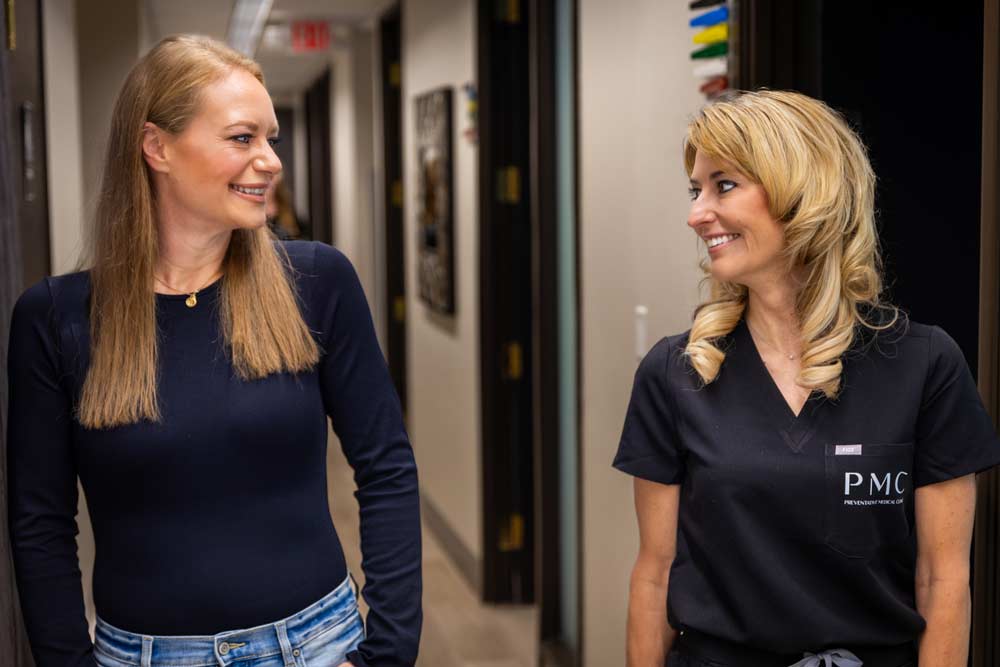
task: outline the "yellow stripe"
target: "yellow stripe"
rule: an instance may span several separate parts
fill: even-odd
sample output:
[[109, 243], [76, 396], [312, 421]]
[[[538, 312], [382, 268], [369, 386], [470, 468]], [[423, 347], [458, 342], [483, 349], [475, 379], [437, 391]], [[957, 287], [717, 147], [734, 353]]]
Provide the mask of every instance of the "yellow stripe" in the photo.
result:
[[705, 29], [697, 33], [693, 37], [693, 42], [697, 44], [710, 44], [728, 40], [728, 24], [722, 23]]

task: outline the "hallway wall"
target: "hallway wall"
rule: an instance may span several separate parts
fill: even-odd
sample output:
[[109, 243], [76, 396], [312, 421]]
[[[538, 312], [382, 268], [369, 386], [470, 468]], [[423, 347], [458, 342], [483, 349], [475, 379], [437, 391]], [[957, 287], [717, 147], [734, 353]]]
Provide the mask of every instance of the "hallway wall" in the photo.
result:
[[375, 303], [373, 243], [373, 170], [374, 149], [373, 140], [375, 108], [372, 88], [373, 46], [372, 30], [365, 28], [354, 29], [343, 46], [335, 51], [332, 58], [331, 117], [333, 198], [334, 212], [334, 244], [346, 254], [354, 264], [370, 304]]
[[91, 220], [95, 211], [112, 111], [118, 91], [140, 54], [142, 37], [147, 34], [144, 15], [140, 12], [140, 4], [134, 0], [88, 0], [85, 11], [77, 11], [76, 26], [78, 45], [78, 71], [80, 96], [80, 121], [82, 145], [84, 207], [81, 212], [84, 221]]
[[[476, 48], [475, 5], [471, 0], [412, 0], [404, 4], [402, 22], [404, 180], [407, 288], [409, 428], [420, 472], [422, 496], [437, 510], [476, 560], [481, 559], [481, 499], [480, 441], [478, 239], [477, 151], [461, 134], [466, 125], [462, 85], [475, 79]], [[417, 237], [416, 218], [417, 168], [414, 144], [414, 100], [417, 95], [446, 85], [454, 89], [454, 218], [456, 315], [444, 318], [429, 311], [417, 297], [415, 241]]]
[[688, 55], [693, 48], [687, 3], [664, 3], [657, 0], [623, 0], [615, 4], [599, 0], [579, 0], [580, 267], [582, 411], [583, 612], [584, 658], [587, 665], [623, 664], [629, 573], [639, 548], [630, 477], [611, 469], [637, 364], [635, 350], [634, 307], [641, 304], [649, 308], [647, 349], [662, 337], [687, 330], [697, 297], [699, 243], [685, 223], [689, 206], [687, 177], [680, 157], [686, 121], [703, 103]]
[[82, 246], [84, 201], [82, 167], [82, 146], [80, 112], [81, 95], [79, 87], [75, 0], [44, 0], [42, 10], [44, 83], [45, 89], [46, 141], [49, 187], [50, 238], [52, 272], [56, 274], [69, 272], [76, 266]]

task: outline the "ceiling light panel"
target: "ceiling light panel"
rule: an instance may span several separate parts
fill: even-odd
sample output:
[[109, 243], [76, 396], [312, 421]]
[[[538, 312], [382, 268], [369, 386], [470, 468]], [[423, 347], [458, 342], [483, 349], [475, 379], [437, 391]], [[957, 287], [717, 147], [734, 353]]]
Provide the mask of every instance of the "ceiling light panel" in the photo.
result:
[[261, 39], [262, 34], [272, 7], [273, 0], [235, 0], [228, 28], [227, 41], [231, 47], [250, 57], [254, 56]]

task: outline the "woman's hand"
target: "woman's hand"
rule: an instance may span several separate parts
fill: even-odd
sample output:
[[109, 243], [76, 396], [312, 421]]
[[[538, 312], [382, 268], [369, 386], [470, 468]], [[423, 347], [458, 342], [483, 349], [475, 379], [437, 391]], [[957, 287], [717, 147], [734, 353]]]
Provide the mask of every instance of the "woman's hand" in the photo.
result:
[[917, 546], [916, 579], [915, 583], [917, 609], [926, 622], [926, 628], [920, 639], [919, 652], [919, 667], [963, 667], [967, 664], [971, 617], [970, 570], [970, 555], [974, 518], [976, 491], [975, 475], [970, 475], [917, 488], [915, 494], [915, 506]]
[[627, 627], [627, 667], [660, 667], [664, 665], [676, 634], [666, 620], [666, 603], [670, 568], [675, 554], [680, 485], [665, 485], [635, 477], [634, 492], [640, 539], [639, 552], [631, 575]]

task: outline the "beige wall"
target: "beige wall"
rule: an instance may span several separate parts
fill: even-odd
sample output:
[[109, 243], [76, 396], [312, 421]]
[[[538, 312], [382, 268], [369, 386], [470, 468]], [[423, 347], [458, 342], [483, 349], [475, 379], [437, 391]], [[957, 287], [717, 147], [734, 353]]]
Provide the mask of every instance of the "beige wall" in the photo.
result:
[[79, 63], [80, 119], [82, 142], [84, 201], [83, 215], [86, 220], [92, 219], [96, 204], [103, 160], [114, 102], [127, 74], [136, 62], [141, 48], [140, 40], [144, 22], [139, 10], [139, 3], [134, 0], [86, 0], [86, 11], [78, 11], [76, 18]]
[[[477, 150], [461, 136], [466, 124], [460, 86], [475, 79], [475, 6], [472, 0], [415, 0], [405, 3], [403, 15], [403, 73], [404, 192], [407, 294], [409, 427], [420, 472], [422, 494], [439, 511], [472, 554], [481, 559], [480, 426], [478, 336], [478, 275]], [[453, 143], [456, 316], [442, 318], [429, 311], [417, 297], [415, 247], [417, 174], [414, 142], [414, 99], [418, 94], [447, 85], [454, 89], [454, 130]]]
[[355, 266], [370, 303], [374, 301], [373, 218], [373, 144], [374, 104], [372, 88], [372, 33], [370, 29], [358, 28], [351, 32], [346, 44], [335, 52], [332, 59], [331, 114], [331, 132], [333, 148], [332, 166], [335, 245], [351, 259]]
[[688, 208], [687, 179], [679, 156], [687, 117], [702, 104], [688, 56], [693, 48], [686, 4], [653, 0], [579, 0], [580, 237], [582, 400], [583, 587], [584, 651], [586, 665], [623, 664], [628, 577], [638, 545], [631, 478], [610, 468], [620, 434], [636, 363], [633, 309], [639, 304], [649, 307], [649, 347], [662, 336], [688, 330], [697, 294], [697, 242], [685, 223]]
[[77, 76], [76, 0], [45, 0], [43, 4], [43, 60], [45, 87], [46, 139], [49, 187], [50, 239], [52, 269], [54, 274], [67, 273], [76, 267], [82, 245], [83, 192], [80, 111], [80, 94]]

